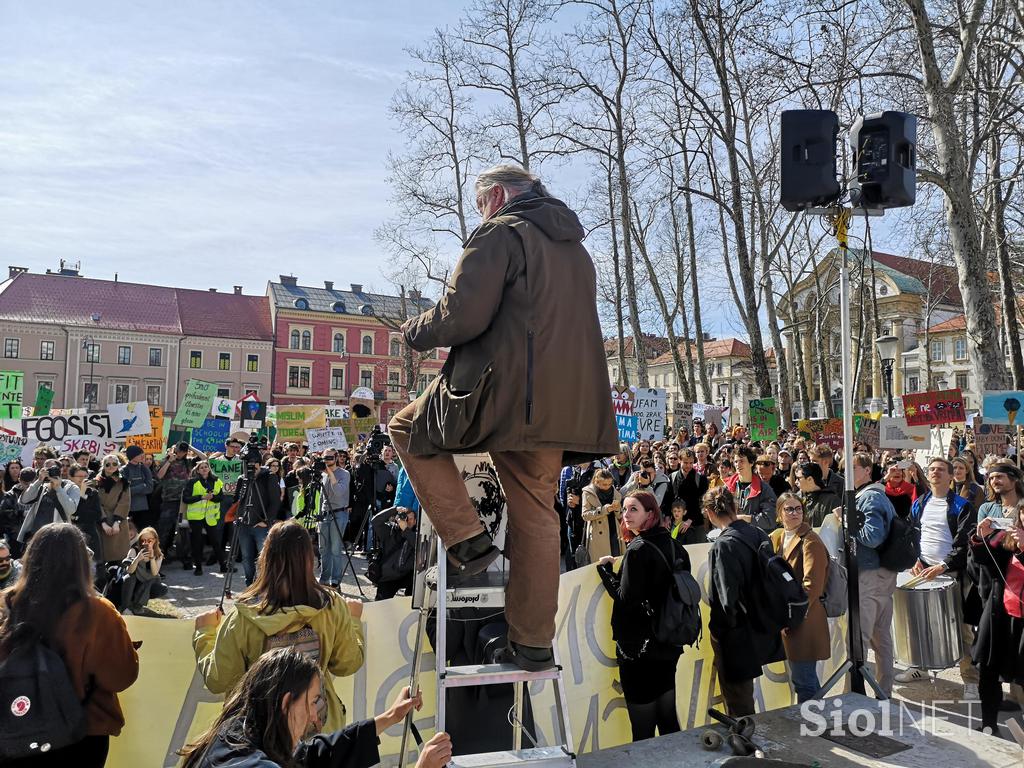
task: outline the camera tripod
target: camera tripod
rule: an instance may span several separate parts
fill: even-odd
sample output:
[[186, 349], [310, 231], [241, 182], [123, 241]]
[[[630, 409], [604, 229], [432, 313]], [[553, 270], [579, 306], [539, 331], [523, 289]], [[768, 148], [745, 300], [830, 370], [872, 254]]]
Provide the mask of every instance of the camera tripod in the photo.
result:
[[[344, 532], [338, 523], [336, 515], [328, 510], [323, 511], [319, 510], [313, 514], [313, 519], [318, 525], [324, 523], [329, 516], [341, 543], [346, 558], [346, 562], [342, 569], [342, 580], [346, 571], [351, 572], [354, 583], [360, 596], [364, 601], [368, 599], [362, 588], [352, 561], [353, 547], [345, 541]], [[318, 497], [323, 498], [323, 482], [321, 473], [315, 473], [310, 482], [314, 499]], [[361, 522], [355, 537], [358, 542], [371, 516], [369, 510]], [[352, 483], [350, 474], [350, 500], [352, 495]], [[321, 569], [323, 554], [321, 553]]]
[[254, 492], [254, 480], [258, 463], [249, 460], [248, 453], [243, 457], [245, 476], [242, 481], [245, 485], [243, 497], [238, 503], [227, 558], [227, 566], [222, 593], [217, 609], [223, 612], [223, 605], [226, 598], [233, 598], [231, 586], [236, 568], [234, 561], [237, 550], [240, 528], [241, 524], [248, 524], [248, 513]]

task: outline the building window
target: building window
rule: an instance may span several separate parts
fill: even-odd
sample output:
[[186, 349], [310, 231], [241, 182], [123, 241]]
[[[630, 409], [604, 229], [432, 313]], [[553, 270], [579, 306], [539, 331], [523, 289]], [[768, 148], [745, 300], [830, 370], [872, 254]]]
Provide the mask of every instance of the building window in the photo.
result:
[[388, 376], [388, 380], [389, 390], [392, 392], [399, 392], [400, 388], [400, 373], [396, 371], [389, 371]]
[[931, 361], [936, 362], [943, 360], [943, 342], [940, 340], [936, 341], [932, 341], [930, 345], [930, 357]]
[[259, 354], [248, 354], [247, 357], [247, 365], [246, 370], [249, 372], [259, 372]]
[[218, 362], [218, 369], [223, 371], [227, 371], [231, 369], [231, 357], [230, 353], [225, 353], [221, 352], [223, 353], [219, 353]]
[[51, 341], [42, 341], [40, 347], [40, 360], [54, 360], [55, 352], [55, 342]]
[[915, 393], [919, 391], [919, 377], [915, 376], [908, 376], [907, 381], [907, 391], [910, 393]]
[[370, 335], [364, 335], [362, 338], [362, 354], [367, 355], [373, 354], [373, 337]]
[[85, 382], [83, 389], [83, 400], [86, 405], [94, 405], [97, 403], [98, 383], [91, 383]]
[[304, 331], [302, 331], [301, 338], [301, 350], [311, 350], [311, 332], [307, 330]]
[[100, 345], [94, 342], [88, 342], [85, 344], [86, 358], [86, 362], [95, 363], [99, 363], [101, 355]]
[[117, 363], [120, 365], [131, 365], [131, 346], [118, 346]]
[[149, 348], [149, 365], [153, 367], [158, 367], [162, 365], [162, 348]]
[[360, 386], [372, 389], [373, 383], [373, 371], [370, 369], [363, 369], [360, 373]]
[[49, 380], [39, 380], [38, 385], [41, 388], [47, 389], [53, 391], [53, 381]]
[[161, 389], [160, 385], [147, 385], [147, 403], [152, 406], [159, 406], [161, 403]]
[[722, 376], [723, 374], [723, 364], [721, 363], [716, 363], [715, 366], [715, 375], [718, 376]]
[[967, 360], [968, 357], [967, 342], [966, 338], [957, 338], [954, 342], [954, 360], [959, 361]]
[[5, 338], [4, 355], [5, 358], [19, 358], [20, 340], [15, 338]]
[[217, 388], [217, 398], [230, 398], [230, 388], [222, 388]]
[[300, 345], [300, 332], [297, 330], [292, 330], [290, 334], [290, 349], [299, 349]]
[[130, 400], [130, 385], [124, 384], [116, 384], [114, 387], [114, 403], [128, 403]]
[[340, 391], [344, 389], [344, 368], [332, 368], [331, 373], [331, 389]]
[[288, 382], [288, 386], [294, 388], [308, 389], [310, 386], [310, 370], [309, 366], [293, 365], [289, 367]]
[[192, 350], [190, 353], [190, 360], [189, 367], [193, 369], [198, 369], [202, 368], [202, 352], [197, 350]]
[[399, 357], [401, 354], [401, 343], [397, 338], [393, 338], [390, 342], [390, 357]]
[[341, 333], [335, 333], [333, 337], [333, 343], [332, 348], [335, 353], [345, 353], [345, 336]]
[[969, 386], [969, 377], [967, 372], [960, 372], [955, 374], [955, 387], [963, 392], [967, 390]]

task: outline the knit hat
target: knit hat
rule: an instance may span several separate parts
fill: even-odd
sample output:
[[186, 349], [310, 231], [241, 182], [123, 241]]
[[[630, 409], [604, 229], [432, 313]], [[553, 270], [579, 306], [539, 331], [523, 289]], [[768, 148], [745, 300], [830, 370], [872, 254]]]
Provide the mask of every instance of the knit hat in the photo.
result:
[[132, 445], [127, 447], [125, 451], [125, 455], [128, 461], [130, 461], [144, 453], [144, 450], [140, 447], [136, 445]]

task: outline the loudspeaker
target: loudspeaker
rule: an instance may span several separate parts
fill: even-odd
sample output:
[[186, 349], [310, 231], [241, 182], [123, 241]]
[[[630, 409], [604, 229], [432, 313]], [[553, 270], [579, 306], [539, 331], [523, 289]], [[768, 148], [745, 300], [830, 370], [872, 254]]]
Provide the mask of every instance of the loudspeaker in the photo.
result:
[[903, 112], [886, 111], [858, 118], [850, 130], [849, 141], [853, 154], [855, 180], [852, 186], [854, 207], [882, 209], [910, 206], [914, 204], [916, 197], [916, 116]]
[[826, 110], [788, 110], [781, 113], [781, 183], [780, 202], [787, 211], [795, 212], [810, 207], [830, 205], [839, 197], [841, 188], [837, 173], [837, 139], [839, 127], [838, 118], [834, 112]]

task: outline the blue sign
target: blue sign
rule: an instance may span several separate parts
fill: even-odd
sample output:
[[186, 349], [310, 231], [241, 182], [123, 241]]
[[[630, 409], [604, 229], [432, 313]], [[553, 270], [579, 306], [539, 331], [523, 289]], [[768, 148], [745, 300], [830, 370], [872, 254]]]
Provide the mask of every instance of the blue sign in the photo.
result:
[[637, 416], [615, 414], [616, 422], [618, 430], [618, 438], [620, 442], [625, 442], [632, 443], [637, 441]]
[[191, 444], [198, 450], [204, 453], [209, 453], [223, 451], [225, 441], [229, 436], [231, 424], [229, 420], [208, 417], [201, 426], [192, 429], [191, 436]]

